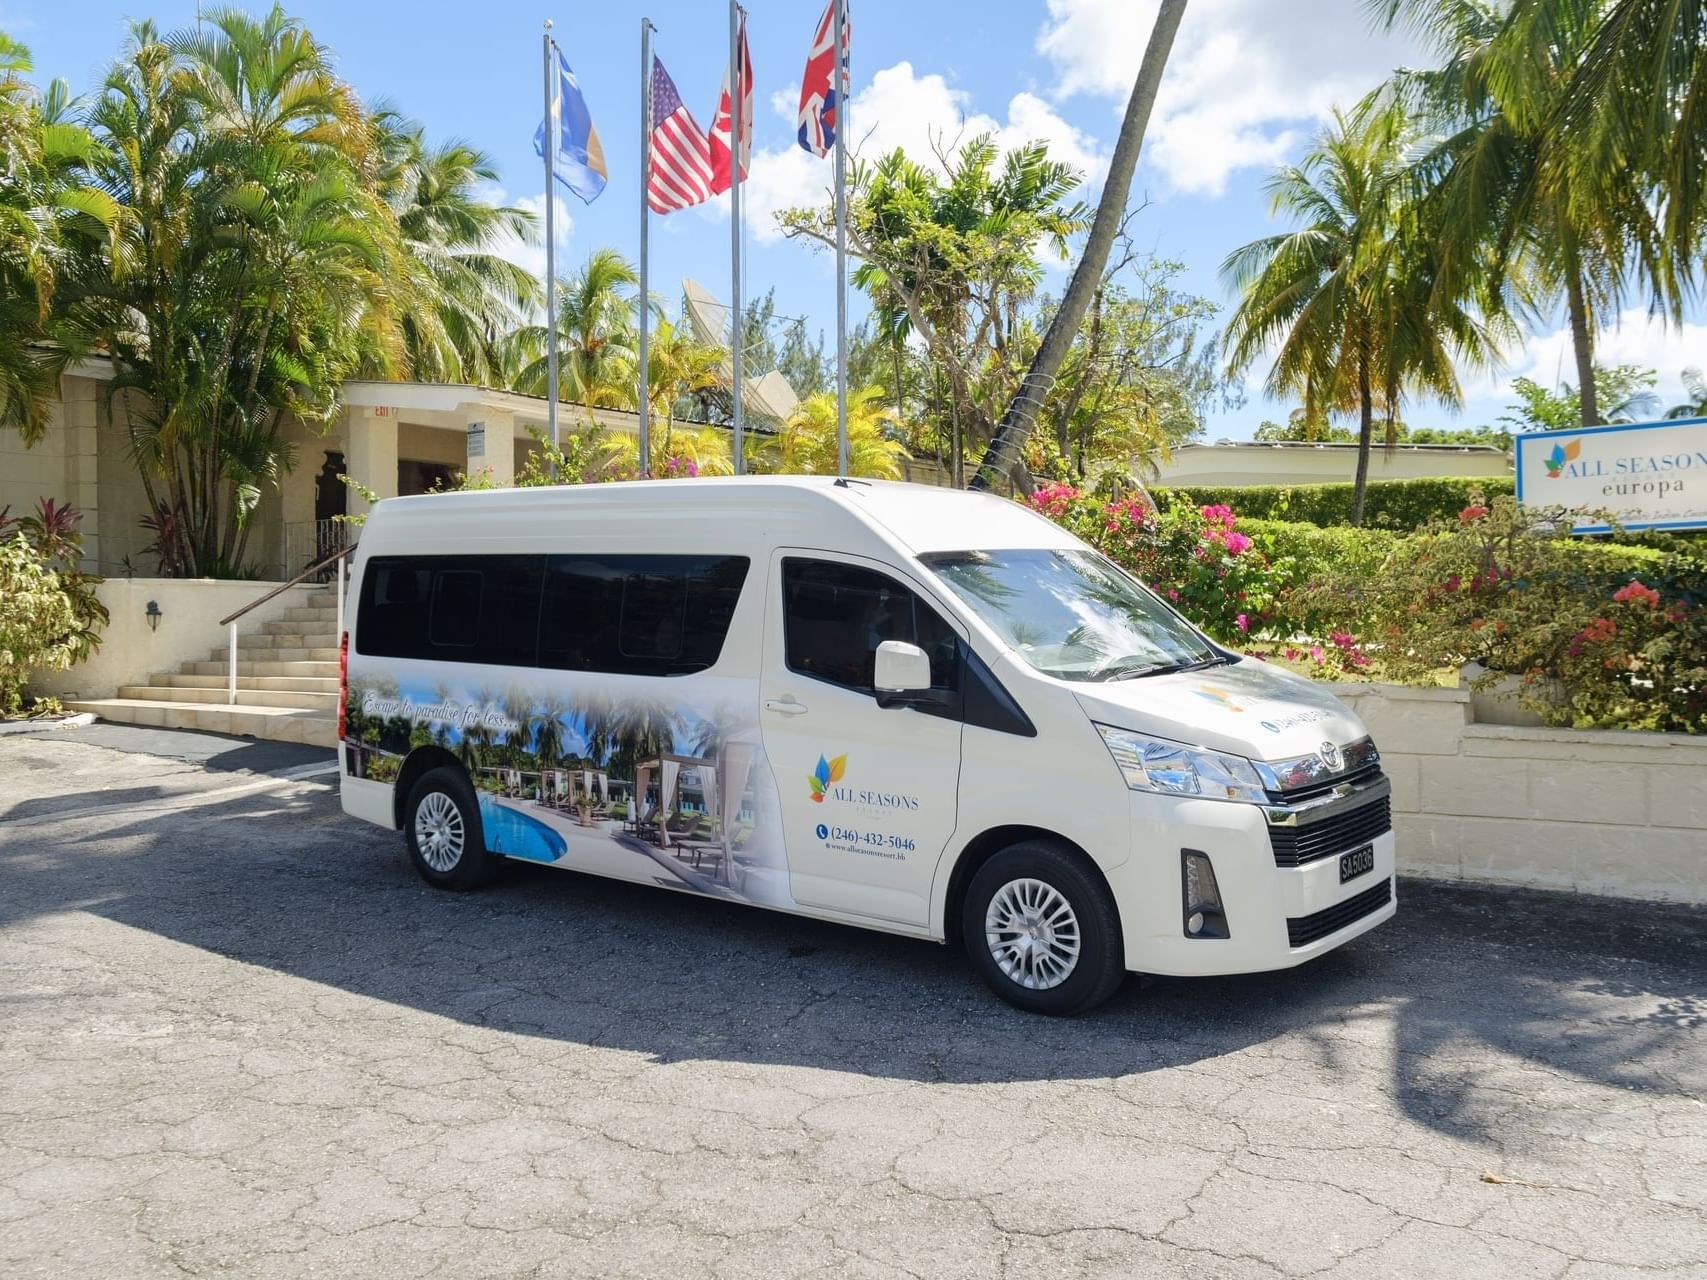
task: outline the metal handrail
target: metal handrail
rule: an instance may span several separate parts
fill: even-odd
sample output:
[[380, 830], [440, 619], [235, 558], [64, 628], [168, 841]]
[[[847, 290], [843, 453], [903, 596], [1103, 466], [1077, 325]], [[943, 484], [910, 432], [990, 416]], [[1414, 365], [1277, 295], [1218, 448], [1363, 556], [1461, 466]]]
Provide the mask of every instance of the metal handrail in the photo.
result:
[[228, 630], [228, 705], [237, 706], [238, 655], [239, 651], [236, 622], [251, 611], [294, 586], [299, 585], [335, 563], [338, 571], [335, 590], [337, 613], [336, 631], [341, 640], [344, 630], [344, 622], [347, 558], [357, 547], [352, 543], [317, 562], [289, 581], [280, 585], [221, 620], [219, 624]]
[[259, 606], [268, 602], [292, 586], [299, 585], [322, 570], [353, 553], [357, 546], [353, 543], [317, 562], [289, 581], [277, 586], [267, 593], [220, 620], [218, 625], [227, 626]]

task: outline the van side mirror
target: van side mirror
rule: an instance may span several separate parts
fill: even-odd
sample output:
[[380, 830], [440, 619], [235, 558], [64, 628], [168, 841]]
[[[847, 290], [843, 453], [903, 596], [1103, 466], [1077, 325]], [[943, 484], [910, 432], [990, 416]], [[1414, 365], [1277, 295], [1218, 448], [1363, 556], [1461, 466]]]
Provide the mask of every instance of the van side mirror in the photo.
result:
[[931, 686], [930, 658], [918, 645], [902, 641], [889, 640], [880, 643], [875, 654], [875, 688], [880, 705], [907, 705], [911, 700], [904, 696], [888, 698], [884, 695], [907, 695], [929, 690]]

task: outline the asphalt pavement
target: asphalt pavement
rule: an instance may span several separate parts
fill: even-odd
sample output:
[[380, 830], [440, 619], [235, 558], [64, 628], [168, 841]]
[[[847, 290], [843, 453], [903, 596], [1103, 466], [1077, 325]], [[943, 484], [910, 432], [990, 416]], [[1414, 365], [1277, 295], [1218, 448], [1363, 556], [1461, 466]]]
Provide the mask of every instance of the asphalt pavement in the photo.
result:
[[8, 1277], [302, 1276], [851, 1277], [1707, 1277], [1707, 912], [1671, 907], [1402, 882], [1398, 919], [1302, 970], [1228, 980], [1133, 980], [1105, 1009], [1072, 1022], [1035, 1019], [998, 1004], [951, 949], [542, 868], [515, 867], [491, 891], [462, 897], [428, 890], [407, 866], [399, 837], [343, 818], [323, 753], [195, 735], [78, 730], [0, 739], [0, 1273]]

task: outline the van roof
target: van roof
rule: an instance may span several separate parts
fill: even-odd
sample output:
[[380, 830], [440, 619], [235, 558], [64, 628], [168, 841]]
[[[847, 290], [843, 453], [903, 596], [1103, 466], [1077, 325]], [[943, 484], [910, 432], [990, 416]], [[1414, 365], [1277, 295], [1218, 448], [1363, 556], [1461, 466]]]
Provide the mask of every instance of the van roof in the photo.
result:
[[992, 494], [898, 482], [811, 476], [739, 476], [464, 491], [387, 499], [369, 519], [386, 526], [396, 520], [415, 526], [424, 517], [436, 522], [448, 516], [586, 514], [597, 512], [632, 517], [649, 508], [673, 516], [729, 514], [732, 508], [779, 517], [825, 517], [833, 509], [853, 515], [863, 523], [877, 525], [914, 554], [974, 548], [1068, 546], [1075, 542], [1061, 527], [1017, 503]]

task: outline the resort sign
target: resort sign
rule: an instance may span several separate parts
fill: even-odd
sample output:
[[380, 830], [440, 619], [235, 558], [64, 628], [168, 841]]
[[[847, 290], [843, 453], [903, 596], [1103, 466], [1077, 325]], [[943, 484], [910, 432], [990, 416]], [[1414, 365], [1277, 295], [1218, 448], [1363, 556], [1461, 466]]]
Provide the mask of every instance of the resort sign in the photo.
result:
[[1598, 513], [1609, 512], [1627, 529], [1707, 529], [1707, 417], [1654, 423], [1618, 425], [1520, 435], [1515, 439], [1516, 495], [1521, 505], [1595, 513], [1575, 520], [1574, 529], [1582, 533], [1606, 532], [1609, 527]]

